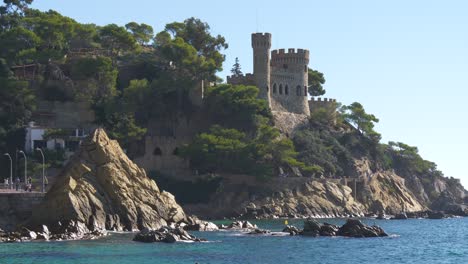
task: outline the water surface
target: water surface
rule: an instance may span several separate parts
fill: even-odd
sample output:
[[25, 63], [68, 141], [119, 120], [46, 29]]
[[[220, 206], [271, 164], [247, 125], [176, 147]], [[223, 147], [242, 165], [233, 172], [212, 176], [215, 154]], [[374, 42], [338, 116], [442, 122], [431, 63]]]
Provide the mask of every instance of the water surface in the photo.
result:
[[[193, 232], [196, 236], [206, 238], [211, 242], [203, 243], [181, 243], [169, 244], [161, 243], [145, 244], [132, 241], [133, 234], [114, 234], [100, 239], [89, 241], [41, 242], [7, 244], [0, 244], [0, 264], [19, 263], [23, 264], [32, 263], [61, 264], [88, 263], [136, 263], [140, 264], [153, 263], [257, 263], [328, 263], [332, 264], [357, 263], [468, 263], [468, 217], [439, 220], [363, 220], [368, 224], [379, 224], [391, 235], [386, 238], [361, 238], [321, 237], [317, 238], [294, 236], [257, 236], [247, 235], [237, 232]], [[275, 231], [280, 231], [284, 225], [284, 220], [253, 221], [261, 228], [265, 228]], [[320, 220], [342, 225], [345, 221], [341, 219]], [[289, 220], [289, 223], [302, 227], [302, 220]]]

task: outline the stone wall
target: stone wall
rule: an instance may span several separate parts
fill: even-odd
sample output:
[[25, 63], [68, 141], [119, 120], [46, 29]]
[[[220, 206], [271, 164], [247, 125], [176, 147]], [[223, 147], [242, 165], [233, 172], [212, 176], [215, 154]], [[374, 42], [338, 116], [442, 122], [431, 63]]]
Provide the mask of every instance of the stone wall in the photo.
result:
[[159, 171], [169, 176], [182, 178], [191, 173], [189, 166], [189, 162], [178, 156], [179, 149], [184, 145], [192, 142], [194, 136], [208, 126], [206, 118], [200, 110], [189, 116], [185, 116], [181, 115], [163, 120], [153, 120], [149, 123], [147, 133], [144, 142], [144, 155], [140, 156], [134, 158], [134, 162], [147, 171]]
[[38, 206], [44, 198], [45, 194], [41, 193], [0, 193], [0, 228], [5, 230], [9, 230], [13, 229], [16, 225], [21, 223], [28, 219], [31, 216], [33, 208]]
[[311, 113], [314, 113], [321, 110], [324, 110], [327, 116], [331, 118], [335, 123], [337, 114], [336, 112], [338, 104], [335, 99], [331, 99], [325, 98], [316, 98], [312, 97], [309, 101], [309, 108]]

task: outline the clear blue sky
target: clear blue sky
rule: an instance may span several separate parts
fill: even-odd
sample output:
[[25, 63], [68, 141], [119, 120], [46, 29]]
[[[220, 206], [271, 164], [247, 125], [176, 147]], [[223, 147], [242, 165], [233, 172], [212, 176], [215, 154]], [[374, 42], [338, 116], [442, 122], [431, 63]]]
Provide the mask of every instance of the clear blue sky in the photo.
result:
[[43, 10], [53, 9], [80, 22], [102, 25], [112, 23], [123, 25], [131, 21], [142, 22], [152, 25], [157, 33], [161, 31], [166, 23], [183, 20], [193, 16], [201, 19], [211, 25], [212, 33], [223, 35], [229, 44], [226, 54], [225, 70], [219, 75], [224, 78], [228, 74], [235, 57], [239, 57], [244, 72], [251, 72], [252, 56], [249, 36], [253, 32], [271, 32], [273, 37], [273, 48], [305, 48], [310, 50], [310, 67], [325, 73], [327, 97], [335, 98], [345, 104], [357, 101], [362, 103], [368, 112], [375, 114], [381, 120], [375, 129], [383, 135], [383, 141], [401, 141], [418, 147], [423, 157], [437, 163], [446, 176], [461, 178], [464, 186], [468, 186], [468, 175], [466, 168], [468, 144], [467, 106], [468, 92], [468, 1], [434, 1], [430, 0], [406, 1], [402, 0], [386, 1], [320, 1], [316, 0], [264, 1], [249, 0], [225, 1], [214, 0], [204, 1], [181, 0], [163, 1], [139, 0], [134, 1], [112, 0], [83, 0], [77, 1], [35, 0], [33, 7]]

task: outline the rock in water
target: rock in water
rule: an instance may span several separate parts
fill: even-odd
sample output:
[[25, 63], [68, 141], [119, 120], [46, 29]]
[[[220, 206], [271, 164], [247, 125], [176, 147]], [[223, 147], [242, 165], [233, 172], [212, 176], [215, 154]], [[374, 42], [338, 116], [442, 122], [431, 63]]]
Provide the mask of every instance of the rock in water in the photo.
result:
[[377, 226], [368, 226], [364, 224], [359, 220], [355, 219], [348, 219], [346, 223], [341, 227], [339, 229], [337, 233], [338, 236], [355, 237], [379, 237], [388, 236], [384, 231], [383, 229]]
[[133, 230], [146, 228], [157, 229], [172, 222], [178, 222], [186, 218], [184, 211], [176, 202], [173, 195], [165, 191], [161, 192], [155, 182], [146, 176], [145, 172], [129, 159], [115, 140], [110, 140], [103, 129], [96, 129], [82, 144], [58, 177], [57, 181], [45, 197], [41, 205], [33, 210], [33, 215], [30, 224], [34, 226], [45, 225], [52, 226], [60, 221], [73, 221], [85, 223], [90, 231], [106, 229], [111, 230]]

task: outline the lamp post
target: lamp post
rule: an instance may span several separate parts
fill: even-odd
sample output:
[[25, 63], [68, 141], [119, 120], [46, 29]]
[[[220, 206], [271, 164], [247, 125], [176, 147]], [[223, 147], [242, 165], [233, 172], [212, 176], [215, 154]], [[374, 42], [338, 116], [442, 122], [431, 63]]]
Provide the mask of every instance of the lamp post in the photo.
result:
[[42, 149], [38, 148], [35, 149], [40, 152], [42, 156], [43, 165], [42, 176], [42, 191], [44, 194], [45, 190], [45, 159]]
[[25, 163], [25, 167], [24, 170], [25, 168], [24, 177], [24, 183], [26, 187], [27, 181], [27, 158], [25, 153], [23, 152], [25, 151], [19, 151], [19, 153], [21, 153], [23, 155]]
[[8, 157], [10, 161], [10, 189], [13, 189], [13, 183], [12, 185], [13, 179], [12, 174], [13, 176], [12, 163], [12, 159], [9, 153], [5, 153], [4, 155]]

